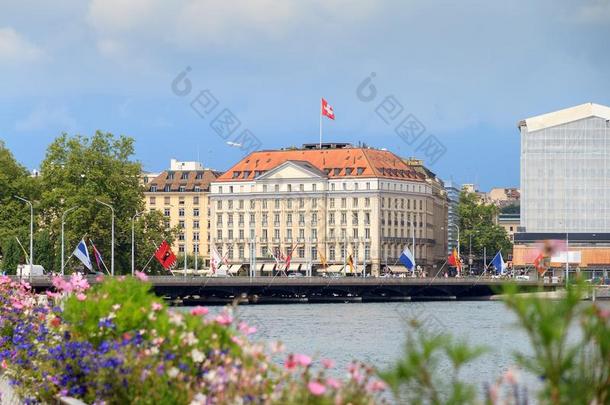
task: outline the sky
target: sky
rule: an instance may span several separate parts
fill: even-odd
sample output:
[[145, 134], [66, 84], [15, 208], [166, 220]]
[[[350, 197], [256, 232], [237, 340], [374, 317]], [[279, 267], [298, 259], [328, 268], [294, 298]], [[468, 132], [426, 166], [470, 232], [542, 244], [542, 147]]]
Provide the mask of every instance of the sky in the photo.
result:
[[[360, 143], [388, 149], [400, 155], [420, 157], [439, 177], [461, 183], [474, 183], [482, 188], [519, 186], [519, 135], [516, 124], [521, 119], [587, 102], [610, 105], [610, 0], [423, 1], [399, 0], [281, 0], [175, 0], [57, 0], [52, 2], [0, 0], [0, 137], [27, 168], [38, 168], [49, 142], [62, 133], [88, 135], [100, 130], [136, 138], [136, 157], [149, 172], [168, 168], [170, 159], [201, 161], [205, 166], [225, 171], [248, 152], [241, 134], [248, 129], [250, 144], [267, 150], [319, 141], [321, 96], [335, 108], [336, 120], [323, 119], [323, 141]], [[218, 128], [224, 114], [230, 114], [236, 125]], [[408, 136], [395, 130], [404, 122], [410, 124]], [[227, 146], [227, 141], [241, 143], [243, 148]], [[434, 140], [435, 153], [424, 147]]]

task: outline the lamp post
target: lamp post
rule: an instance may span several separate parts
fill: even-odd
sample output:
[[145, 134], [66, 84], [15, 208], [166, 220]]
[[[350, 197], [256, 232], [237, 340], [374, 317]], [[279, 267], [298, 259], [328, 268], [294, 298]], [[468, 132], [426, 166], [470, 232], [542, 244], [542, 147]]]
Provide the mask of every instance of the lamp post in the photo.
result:
[[114, 276], [114, 268], [115, 270], [114, 263], [114, 230], [115, 212], [113, 207], [109, 204], [96, 199], [95, 201], [109, 208], [110, 208], [112, 214], [111, 223], [111, 275]]
[[79, 207], [75, 206], [68, 209], [62, 213], [61, 220], [61, 271], [60, 271], [62, 276], [64, 275], [65, 259], [65, 249], [64, 245], [65, 243], [64, 234], [65, 218], [68, 213], [78, 208]]
[[135, 222], [136, 218], [140, 216], [143, 212], [137, 212], [137, 210], [135, 214], [132, 218], [132, 222], [131, 249], [131, 270], [132, 278], [135, 274]]
[[34, 220], [33, 207], [32, 202], [26, 199], [15, 195], [14, 197], [26, 203], [30, 206], [30, 212], [31, 216], [30, 221], [30, 245], [29, 249], [30, 249], [29, 255], [30, 263], [30, 267], [29, 278], [31, 282], [32, 276], [34, 259], [33, 240], [33, 226]]

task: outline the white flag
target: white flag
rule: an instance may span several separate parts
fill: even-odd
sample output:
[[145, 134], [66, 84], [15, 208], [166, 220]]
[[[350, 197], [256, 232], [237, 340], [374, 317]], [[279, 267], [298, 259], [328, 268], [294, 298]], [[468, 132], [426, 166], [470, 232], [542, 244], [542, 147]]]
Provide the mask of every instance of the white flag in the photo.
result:
[[92, 264], [89, 255], [87, 247], [83, 238], [81, 240], [75, 249], [73, 253], [73, 255], [81, 261], [84, 265], [86, 267], [90, 270], [92, 270]]

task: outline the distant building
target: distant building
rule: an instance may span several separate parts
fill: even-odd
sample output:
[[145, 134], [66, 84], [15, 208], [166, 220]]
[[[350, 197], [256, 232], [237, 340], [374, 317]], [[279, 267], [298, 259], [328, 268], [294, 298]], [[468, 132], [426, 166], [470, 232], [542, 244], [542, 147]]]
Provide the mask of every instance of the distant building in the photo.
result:
[[514, 235], [517, 231], [520, 224], [520, 214], [499, 214], [497, 218], [497, 224], [503, 227], [507, 233], [511, 242], [514, 242]]
[[521, 222], [519, 232], [515, 234], [514, 265], [527, 265], [532, 263], [538, 251], [536, 245], [540, 240], [559, 239], [569, 243], [570, 256], [581, 257], [572, 265], [589, 269], [610, 267], [610, 133], [610, 107], [589, 103], [522, 120], [519, 124], [521, 139]]
[[[198, 162], [183, 162], [172, 159], [168, 170], [158, 173], [145, 172], [141, 176], [145, 191], [145, 204], [147, 210], [159, 210], [166, 218], [166, 227], [179, 226], [183, 231], [178, 236], [173, 245], [174, 252], [179, 254], [198, 255], [198, 268], [203, 268], [209, 258], [209, 208], [208, 199], [210, 184], [220, 176], [221, 172], [205, 168]], [[194, 263], [190, 263], [188, 268], [193, 268]]]
[[458, 232], [457, 228], [459, 224], [458, 206], [459, 202], [460, 194], [462, 187], [451, 180], [444, 182], [444, 185], [448, 201], [448, 213], [447, 236], [447, 253], [450, 254], [454, 248], [457, 249], [458, 245]]
[[517, 188], [492, 188], [486, 195], [486, 202], [491, 203], [501, 208], [506, 206], [513, 205], [519, 205], [520, 201], [520, 190]]
[[380, 274], [384, 268], [399, 272], [406, 271], [397, 260], [406, 245], [414, 252], [417, 264], [430, 273], [439, 268], [446, 257], [446, 241], [447, 201], [442, 182], [418, 160], [401, 158], [389, 151], [365, 147], [354, 147], [349, 144], [312, 144], [297, 148], [253, 152], [237, 163], [211, 184], [211, 242], [232, 265], [230, 271], [249, 268], [252, 257], [256, 258], [256, 274], [269, 275], [279, 268], [272, 256], [287, 256], [292, 251], [290, 270], [321, 272], [350, 271], [345, 266], [348, 257], [352, 257], [356, 273], [364, 268], [368, 274]]

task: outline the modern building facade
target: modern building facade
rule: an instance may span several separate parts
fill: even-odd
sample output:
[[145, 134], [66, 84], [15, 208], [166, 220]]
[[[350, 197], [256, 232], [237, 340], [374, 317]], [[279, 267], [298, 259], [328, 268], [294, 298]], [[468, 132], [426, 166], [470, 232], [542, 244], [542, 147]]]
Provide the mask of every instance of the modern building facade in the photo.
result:
[[[209, 217], [209, 193], [210, 183], [218, 178], [222, 173], [204, 167], [198, 162], [183, 162], [172, 159], [168, 170], [158, 173], [143, 174], [143, 183], [145, 187], [145, 204], [147, 210], [159, 210], [165, 215], [167, 227], [180, 227], [182, 231], [174, 242], [173, 249], [175, 253], [197, 256], [198, 260], [198, 268], [203, 268], [209, 261], [210, 242]], [[188, 268], [194, 268], [193, 262]]]
[[351, 257], [356, 273], [378, 274], [383, 270], [405, 272], [397, 259], [406, 245], [413, 251], [418, 265], [432, 273], [446, 258], [446, 242], [447, 202], [442, 183], [418, 161], [399, 157], [389, 151], [364, 147], [353, 147], [349, 144], [314, 144], [297, 148], [253, 152], [232, 167], [210, 185], [211, 242], [233, 267], [249, 268], [253, 256], [259, 259], [255, 264], [258, 274], [275, 271], [278, 265], [271, 257], [287, 256], [292, 252], [290, 270], [337, 271], [347, 271], [346, 265]]
[[444, 185], [448, 201], [448, 213], [447, 236], [447, 248], [448, 246], [447, 254], [451, 254], [452, 250], [458, 248], [458, 230], [459, 222], [458, 207], [461, 189], [462, 189], [460, 185], [451, 180], [445, 181]]
[[[567, 257], [579, 258], [570, 262], [570, 267], [582, 269], [608, 268], [610, 255], [610, 107], [589, 103], [519, 121], [521, 140], [521, 215], [519, 231], [514, 235], [514, 265], [530, 265], [540, 250], [541, 241], [563, 240], [564, 250], [569, 250]], [[558, 267], [566, 264], [554, 262]]]

